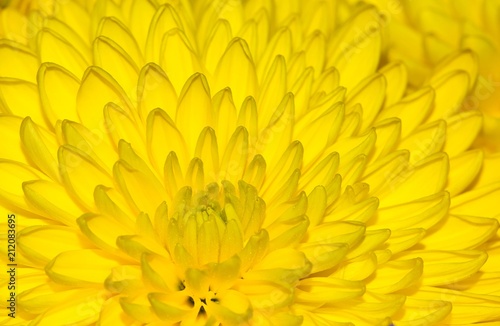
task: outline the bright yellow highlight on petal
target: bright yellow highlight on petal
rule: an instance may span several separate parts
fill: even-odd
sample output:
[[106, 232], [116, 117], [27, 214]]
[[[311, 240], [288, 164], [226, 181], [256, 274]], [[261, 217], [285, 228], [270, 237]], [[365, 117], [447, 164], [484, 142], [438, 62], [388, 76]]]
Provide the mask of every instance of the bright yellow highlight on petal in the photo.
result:
[[498, 2], [485, 0], [445, 2], [385, 0], [327, 0], [295, 1], [249, 0], [79, 1], [0, 0], [0, 207], [2, 211], [0, 260], [16, 273], [0, 275], [0, 325], [183, 325], [266, 326], [305, 325], [496, 325], [500, 323], [500, 208], [500, 127], [498, 105]]

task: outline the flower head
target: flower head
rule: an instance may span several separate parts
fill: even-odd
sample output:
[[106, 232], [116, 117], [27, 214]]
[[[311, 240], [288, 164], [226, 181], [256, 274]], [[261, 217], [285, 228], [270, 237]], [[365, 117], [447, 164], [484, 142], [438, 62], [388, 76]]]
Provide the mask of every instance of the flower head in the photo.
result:
[[[346, 1], [214, 1], [78, 1], [50, 2], [15, 1], [0, 12], [0, 103], [2, 128], [0, 206], [18, 216], [16, 261], [18, 265], [17, 323], [35, 325], [361, 325], [467, 324], [499, 321], [500, 294], [488, 290], [498, 279], [500, 252], [496, 244], [498, 224], [494, 203], [500, 191], [499, 176], [491, 168], [498, 160], [483, 165], [483, 151], [470, 149], [482, 126], [481, 112], [456, 110], [475, 83], [477, 66], [473, 52], [465, 51], [445, 59], [426, 86], [407, 88], [408, 72], [405, 63], [389, 61], [388, 23], [374, 6]], [[457, 57], [470, 61], [467, 71], [457, 68]]]

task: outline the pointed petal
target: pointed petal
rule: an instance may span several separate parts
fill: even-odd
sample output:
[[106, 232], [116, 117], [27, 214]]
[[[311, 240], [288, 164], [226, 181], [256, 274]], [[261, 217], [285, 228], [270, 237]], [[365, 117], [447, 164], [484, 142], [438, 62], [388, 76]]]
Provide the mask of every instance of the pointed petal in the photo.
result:
[[[248, 46], [245, 40], [238, 38], [234, 38], [227, 47], [227, 48], [223, 55], [220, 59], [215, 72], [215, 76], [216, 80], [215, 85], [215, 89], [221, 89], [225, 87], [231, 87], [235, 105], [239, 106], [247, 96], [258, 94], [257, 89], [257, 78], [255, 66]], [[234, 74], [235, 69], [240, 73]]]
[[147, 144], [149, 156], [153, 165], [160, 170], [164, 166], [167, 156], [173, 151], [179, 159], [182, 166], [186, 166], [188, 162], [188, 153], [183, 135], [176, 127], [174, 123], [167, 113], [161, 109], [155, 109], [149, 113], [147, 120]]
[[106, 105], [110, 102], [114, 103], [119, 106], [130, 114], [132, 105], [126, 94], [122, 88], [112, 76], [101, 68], [93, 66], [86, 70], [82, 80], [81, 85], [78, 91], [76, 107], [80, 120], [87, 128], [92, 129], [103, 130], [105, 125], [103, 111]]
[[[185, 86], [183, 87], [188, 79], [194, 74], [198, 74], [200, 70], [197, 57], [189, 41], [183, 31], [176, 29], [172, 29], [163, 35], [161, 50], [160, 65], [169, 77], [177, 93], [184, 93]], [[180, 62], [184, 63], [181, 65], [177, 64]], [[180, 99], [184, 98], [181, 94]]]
[[[80, 234], [76, 232], [71, 227], [55, 226], [35, 226], [33, 227], [28, 227], [17, 233], [17, 242], [20, 251], [21, 251], [32, 261], [38, 264], [39, 267], [43, 267], [54, 258], [61, 253], [66, 251], [83, 249], [88, 248], [92, 248], [92, 245]], [[43, 252], [38, 249], [43, 247]], [[61, 242], [65, 244], [61, 247]]]
[[139, 109], [139, 115], [144, 121], [152, 110], [159, 108], [163, 110], [171, 117], [175, 117], [177, 101], [177, 95], [170, 81], [162, 68], [154, 63], [149, 63], [142, 68], [139, 77], [137, 92], [137, 98]]
[[193, 153], [195, 148], [196, 142], [201, 131], [207, 126], [213, 126], [214, 122], [214, 115], [210, 95], [210, 89], [207, 81], [204, 75], [196, 73], [187, 80], [180, 94], [176, 115], [176, 124], [184, 137], [190, 152]]
[[93, 193], [96, 186], [102, 184], [108, 186], [113, 185], [113, 180], [108, 174], [85, 153], [69, 145], [59, 147], [58, 156], [61, 178], [68, 192], [81, 204], [90, 209], [94, 207]]
[[78, 121], [78, 116], [76, 110], [76, 101], [78, 90], [80, 86], [80, 81], [70, 72], [61, 66], [51, 63], [43, 63], [39, 69], [37, 79], [43, 113], [48, 122], [51, 127], [55, 125], [56, 121], [66, 119], [74, 121]]
[[135, 91], [139, 70], [136, 64], [124, 49], [112, 39], [104, 36], [98, 36], [93, 43], [93, 56], [94, 64], [102, 68], [112, 76], [127, 94], [131, 94]]
[[52, 62], [63, 67], [79, 78], [83, 73], [85, 69], [89, 64], [78, 50], [70, 43], [52, 30], [44, 28], [38, 33], [37, 40], [37, 45], [41, 62]]
[[40, 215], [45, 216], [46, 218], [55, 220], [66, 225], [76, 226], [76, 219], [83, 214], [83, 210], [79, 207], [67, 192], [65, 188], [59, 184], [48, 181], [40, 180], [23, 183], [23, 189], [27, 202], [38, 211]]
[[45, 126], [46, 122], [43, 115], [40, 102], [40, 98], [37, 86], [34, 84], [20, 80], [5, 78], [0, 78], [0, 113], [24, 117], [29, 116], [38, 124]]
[[[100, 250], [92, 249], [84, 249], [80, 250], [73, 250], [63, 252], [54, 258], [45, 268], [47, 275], [54, 281], [60, 284], [77, 286], [102, 284], [108, 275], [113, 267], [120, 265], [121, 261], [116, 260], [106, 253]], [[76, 269], [73, 267], [78, 264], [80, 268]], [[80, 265], [83, 260], [87, 264]]]

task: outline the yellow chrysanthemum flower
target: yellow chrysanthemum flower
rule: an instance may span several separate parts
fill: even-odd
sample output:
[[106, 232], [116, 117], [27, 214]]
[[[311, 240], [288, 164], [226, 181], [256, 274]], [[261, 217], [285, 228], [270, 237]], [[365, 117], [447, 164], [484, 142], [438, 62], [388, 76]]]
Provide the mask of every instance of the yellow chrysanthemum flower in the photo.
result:
[[403, 61], [409, 69], [409, 81], [411, 85], [419, 87], [428, 81], [433, 71], [438, 70], [443, 64], [451, 64], [445, 60], [451, 54], [466, 50], [472, 50], [475, 56], [479, 56], [479, 66], [475, 67], [475, 57], [466, 56], [453, 58], [456, 69], [468, 70], [478, 69], [473, 73], [479, 75], [472, 80], [471, 85], [474, 89], [470, 92], [458, 109], [465, 112], [480, 109], [484, 114], [483, 130], [476, 142], [476, 147], [481, 148], [488, 152], [500, 153], [500, 143], [500, 67], [498, 63], [500, 57], [500, 23], [499, 18], [500, 4], [499, 0], [469, 0], [437, 1], [427, 0], [402, 2], [400, 7], [394, 6], [395, 0], [367, 0], [371, 3], [379, 7], [392, 22], [388, 25], [388, 32], [391, 36], [391, 47], [388, 52], [389, 59]]
[[[407, 88], [408, 73], [405, 64], [388, 60], [391, 44], [388, 22], [374, 6], [339, 1], [242, 1], [57, 0], [51, 1], [13, 1], [0, 12], [0, 118], [2, 141], [0, 148], [0, 206], [3, 213], [1, 259], [14, 272], [2, 274], [0, 325], [460, 325], [478, 323], [489, 326], [500, 322], [500, 248], [498, 241], [500, 178], [495, 160], [485, 163], [482, 150], [470, 149], [482, 127], [481, 112], [456, 110], [473, 87], [478, 69], [472, 51], [463, 51], [446, 58], [424, 86]], [[15, 253], [7, 246], [15, 225]], [[465, 70], [458, 63], [467, 59], [470, 63]]]

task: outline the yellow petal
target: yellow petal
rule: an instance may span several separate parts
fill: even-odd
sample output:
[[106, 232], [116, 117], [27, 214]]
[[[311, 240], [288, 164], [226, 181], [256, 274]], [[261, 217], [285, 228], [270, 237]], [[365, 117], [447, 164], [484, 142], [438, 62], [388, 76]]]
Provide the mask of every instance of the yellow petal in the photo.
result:
[[308, 111], [312, 88], [313, 85], [314, 71], [309, 67], [302, 71], [302, 73], [300, 76], [292, 86], [290, 90], [294, 95], [297, 111], [297, 117], [302, 117]]
[[465, 215], [488, 217], [494, 217], [498, 216], [497, 202], [500, 191], [500, 183], [493, 183], [493, 184], [469, 191], [457, 196], [453, 197], [450, 212], [454, 214]]
[[[308, 167], [320, 156], [327, 147], [334, 143], [341, 128], [344, 116], [344, 105], [338, 104], [333, 106], [320, 115], [316, 117], [311, 114], [306, 116], [298, 121], [295, 127], [294, 135], [304, 146], [305, 150], [304, 161], [304, 165]], [[311, 133], [310, 130], [316, 130], [318, 133]]]
[[225, 88], [213, 96], [212, 102], [214, 113], [214, 117], [217, 133], [217, 137], [219, 141], [220, 146], [219, 151], [223, 152], [225, 143], [226, 145], [229, 140], [237, 125], [237, 113], [236, 108], [234, 104], [231, 90], [229, 88]]
[[233, 219], [227, 222], [225, 231], [223, 235], [222, 234], [222, 239], [220, 245], [219, 261], [223, 261], [229, 258], [238, 253], [242, 250], [244, 242], [242, 233], [241, 228]]
[[273, 113], [278, 106], [285, 95], [287, 90], [287, 72], [285, 60], [280, 54], [274, 59], [273, 63], [268, 71], [261, 87], [258, 105], [259, 120], [265, 123], [270, 120]]
[[[193, 48], [183, 31], [176, 29], [172, 29], [163, 35], [161, 50], [160, 65], [169, 77], [177, 93], [184, 93], [185, 86], [183, 86], [190, 76], [200, 71], [198, 60]], [[183, 64], [179, 66], [178, 62], [183, 62]], [[181, 94], [180, 99], [184, 98]]]
[[416, 298], [427, 300], [438, 297], [453, 303], [453, 313], [446, 318], [445, 322], [450, 323], [461, 323], [474, 324], [491, 325], [487, 322], [492, 320], [493, 325], [500, 316], [497, 308], [500, 303], [497, 296], [472, 294], [462, 292], [436, 288], [432, 287], [424, 287], [415, 294]]
[[34, 83], [36, 80], [36, 72], [38, 68], [38, 61], [35, 55], [26, 47], [18, 43], [4, 39], [2, 39], [0, 43], [0, 55], [3, 59], [0, 63], [0, 75], [3, 77], [7, 77], [19, 79]]
[[250, 237], [245, 246], [238, 255], [242, 261], [242, 265], [241, 270], [245, 271], [254, 264], [260, 261], [267, 252], [268, 249], [269, 237], [265, 230], [261, 230], [256, 233]]
[[458, 249], [463, 250], [476, 248], [490, 239], [494, 237], [498, 229], [498, 221], [493, 218], [488, 218], [469, 216], [457, 216], [451, 215], [446, 218], [442, 228], [433, 232], [428, 232], [421, 243], [427, 249], [454, 250]]
[[278, 154], [275, 148], [284, 148], [290, 143], [292, 139], [295, 117], [293, 94], [287, 93], [283, 98], [280, 104], [274, 113], [266, 127], [260, 132], [256, 146], [257, 151], [265, 157], [270, 169], [273, 169], [278, 160]]
[[38, 167], [43, 172], [54, 180], [59, 181], [59, 172], [57, 160], [56, 158], [58, 146], [51, 134], [39, 127], [28, 117], [23, 120], [20, 131], [21, 141], [25, 148], [28, 156]]
[[337, 152], [332, 152], [317, 164], [314, 168], [306, 170], [306, 172], [301, 178], [299, 184], [300, 189], [302, 189], [307, 192], [311, 191], [313, 187], [320, 185], [327, 187], [334, 181], [341, 181], [339, 180], [335, 180], [336, 173], [337, 174], [340, 161], [339, 156]]
[[385, 96], [384, 107], [387, 108], [400, 101], [404, 94], [407, 86], [408, 73], [406, 67], [403, 63], [399, 62], [391, 62], [378, 71], [385, 77], [386, 83], [386, 92]]
[[416, 250], [414, 251], [408, 251], [398, 254], [398, 260], [404, 259], [421, 258], [424, 262], [424, 269], [422, 277], [422, 284], [436, 286], [453, 283], [469, 277], [478, 271], [487, 259], [487, 254], [484, 252], [471, 250], [467, 251], [462, 251], [456, 250], [452, 251], [436, 250]]
[[90, 26], [90, 20], [87, 13], [85, 9], [81, 3], [73, 3], [73, 2], [66, 5], [56, 9], [61, 20], [65, 22], [76, 34], [82, 36], [84, 41], [88, 41], [87, 36]]
[[477, 137], [482, 125], [482, 115], [476, 111], [468, 112], [457, 114], [447, 120], [447, 132], [445, 145], [443, 151], [446, 151], [451, 158], [459, 154], [468, 149]]
[[392, 318], [397, 325], [408, 326], [419, 324], [436, 324], [445, 319], [452, 311], [452, 303], [447, 301], [435, 300], [425, 300], [413, 299], [412, 297], [408, 297], [402, 311]]
[[388, 207], [381, 207], [377, 213], [377, 220], [369, 223], [372, 228], [388, 228], [392, 230], [396, 230], [410, 228], [422, 228], [427, 229], [439, 222], [447, 214], [449, 206], [450, 198], [449, 194], [445, 192], [441, 192], [427, 197], [411, 201]]
[[[70, 26], [71, 22], [67, 20], [66, 21], [57, 19], [47, 19], [44, 25], [44, 28], [52, 32], [73, 46], [77, 53], [79, 53], [86, 62], [92, 62], [92, 58], [90, 50], [85, 38], [86, 34], [80, 34], [76, 33]], [[74, 19], [80, 22], [81, 18], [79, 17]], [[83, 11], [82, 16], [87, 16]], [[78, 11], [82, 12], [81, 7]], [[71, 4], [68, 6], [72, 6]]]
[[[92, 249], [83, 249], [81, 250], [72, 250], [63, 252], [54, 258], [45, 268], [47, 275], [57, 283], [68, 285], [93, 285], [102, 284], [114, 266], [120, 265], [121, 262], [113, 258], [108, 254], [100, 250]], [[74, 267], [75, 265], [79, 265], [83, 260], [87, 263], [76, 270]]]
[[62, 134], [64, 143], [73, 146], [91, 157], [100, 167], [109, 172], [111, 172], [113, 164], [118, 160], [118, 155], [113, 147], [110, 143], [109, 139], [106, 135], [104, 130], [98, 130], [90, 131], [83, 125], [73, 121], [64, 120], [61, 125]]
[[363, 118], [360, 131], [363, 132], [374, 120], [380, 110], [384, 100], [386, 89], [386, 80], [383, 74], [376, 74], [364, 80], [349, 92], [348, 91], [346, 106], [348, 112], [350, 111], [350, 107], [359, 103], [363, 110]]
[[182, 322], [185, 317], [190, 312], [191, 308], [188, 301], [189, 297], [185, 294], [180, 292], [175, 292], [172, 294], [167, 295], [159, 293], [152, 293], [148, 295], [148, 298], [154, 311], [159, 318], [164, 321], [170, 323]]
[[482, 151], [478, 150], [472, 150], [458, 155], [450, 160], [450, 171], [448, 179], [447, 189], [450, 193], [453, 196], [457, 195], [464, 191], [475, 179], [480, 171], [481, 170], [484, 156]]
[[443, 148], [446, 138], [446, 123], [442, 120], [435, 121], [437, 122], [422, 125], [409, 136], [403, 139], [398, 146], [399, 149], [406, 149], [410, 151], [410, 164], [413, 165], [422, 160], [427, 159], [434, 154], [436, 155]]
[[112, 76], [101, 68], [93, 66], [87, 69], [82, 79], [81, 85], [78, 91], [77, 100], [77, 110], [80, 120], [85, 126], [91, 130], [95, 129], [101, 131], [106, 130], [105, 127], [103, 111], [106, 105], [110, 102], [114, 103], [130, 113], [132, 105], [126, 94], [122, 88]]
[[109, 186], [113, 184], [112, 178], [86, 154], [79, 150], [69, 145], [64, 145], [59, 148], [58, 154], [58, 158], [60, 169], [61, 178], [65, 187], [76, 200], [88, 208], [94, 207], [93, 193], [96, 186], [101, 184]]
[[150, 323], [155, 321], [159, 319], [156, 315], [151, 306], [150, 302], [145, 299], [141, 297], [132, 299], [128, 297], [120, 297], [120, 305], [122, 310], [135, 321], [137, 320], [144, 323]]
[[350, 260], [342, 262], [330, 276], [335, 278], [339, 278], [347, 280], [357, 281], [361, 281], [365, 279], [371, 275], [376, 271], [377, 267], [377, 256], [372, 252], [366, 254]]
[[[372, 197], [358, 202], [354, 201], [343, 207], [339, 204], [331, 215], [325, 216], [325, 220], [331, 220], [329, 216], [333, 217], [337, 220], [342, 221], [342, 220], [346, 221], [348, 220], [352, 221], [365, 222], [371, 219], [378, 207], [379, 202], [378, 198]], [[346, 192], [348, 194], [350, 194], [351, 187], [347, 187]]]
[[387, 119], [378, 123], [374, 126], [377, 137], [377, 141], [373, 155], [374, 158], [377, 159], [385, 156], [389, 153], [394, 151], [398, 144], [400, 140], [401, 130], [401, 120], [395, 118]]
[[266, 178], [266, 185], [262, 188], [263, 192], [274, 185], [279, 185], [283, 184], [296, 169], [300, 169], [302, 165], [302, 159], [304, 148], [300, 142], [294, 140], [288, 147], [283, 154], [273, 170], [270, 173], [268, 178]]
[[[334, 66], [339, 70], [341, 78], [340, 84], [348, 89], [352, 89], [362, 80], [375, 71], [378, 64], [381, 44], [380, 25], [373, 17], [375, 13], [373, 8], [366, 6], [344, 24], [337, 34], [335, 39], [330, 44], [329, 65]], [[362, 26], [365, 28], [360, 31], [358, 26]]]
[[37, 45], [39, 52], [41, 62], [52, 62], [63, 67], [79, 78], [83, 75], [85, 68], [89, 66], [89, 62], [82, 55], [74, 46], [62, 37], [50, 29], [43, 29], [38, 33], [37, 40]]
[[[196, 141], [203, 128], [207, 126], [213, 126], [214, 122], [213, 111], [210, 96], [210, 89], [207, 81], [204, 75], [196, 73], [187, 80], [180, 95], [176, 115], [176, 124], [186, 140], [187, 145], [191, 153], [194, 152]], [[196, 116], [196, 120], [192, 118]]]
[[357, 324], [362, 324], [371, 325], [374, 323], [383, 322], [385, 318], [381, 316], [392, 316], [405, 304], [405, 296], [393, 294], [388, 295], [376, 294], [377, 293], [367, 291], [363, 296], [353, 299], [339, 302], [334, 305], [328, 305], [315, 311], [318, 316], [323, 318], [329, 322], [338, 322], [349, 323], [354, 321]]
[[327, 94], [338, 88], [339, 84], [339, 77], [340, 79], [339, 72], [334, 68], [326, 68], [321, 74], [318, 78], [314, 81], [312, 90], [313, 94], [315, 93], [319, 93], [323, 92]]
[[16, 144], [16, 146], [0, 146], [0, 156], [4, 159], [16, 161], [21, 163], [28, 164], [26, 155], [23, 150], [22, 146], [17, 146], [21, 143], [19, 132], [21, 124], [24, 119], [14, 116], [2, 115], [0, 118], [0, 138], [7, 144]]
[[36, 85], [25, 81], [7, 78], [0, 78], [0, 112], [4, 114], [14, 115], [22, 117], [30, 116], [35, 123], [45, 126], [45, 120], [41, 109], [40, 98]]
[[205, 174], [209, 180], [214, 181], [218, 180], [219, 158], [219, 153], [217, 143], [217, 138], [213, 129], [207, 126], [201, 133], [196, 146], [195, 155], [198, 159], [199, 157], [203, 163]]
[[116, 239], [120, 236], [132, 233], [133, 231], [111, 218], [106, 216], [87, 213], [78, 218], [77, 222], [82, 233], [98, 247], [102, 249], [125, 258], [125, 255], [119, 255], [121, 254], [116, 244]]
[[276, 222], [269, 226], [267, 228], [271, 240], [269, 244], [271, 250], [275, 250], [280, 248], [293, 247], [296, 243], [300, 242], [306, 233], [309, 225], [309, 222], [306, 217], [300, 217], [292, 221], [282, 222], [283, 223]]
[[118, 296], [114, 296], [104, 302], [103, 306], [100, 312], [98, 321], [97, 322], [98, 325], [105, 325], [110, 323], [114, 323], [117, 320], [123, 321], [125, 323], [132, 323], [135, 321], [125, 313], [119, 303], [120, 297]]
[[155, 14], [150, 21], [149, 31], [147, 36], [145, 56], [147, 61], [154, 62], [158, 62], [161, 55], [161, 49], [162, 39], [165, 33], [167, 33], [173, 29], [178, 29], [182, 30], [182, 24], [175, 9], [168, 3], [158, 8]]
[[424, 33], [433, 34], [440, 38], [440, 39], [445, 40], [453, 45], [458, 44], [460, 37], [460, 24], [449, 17], [443, 14], [433, 10], [425, 10], [419, 14], [419, 22], [423, 29]]
[[178, 189], [180, 189], [184, 184], [184, 179], [178, 159], [175, 152], [170, 152], [168, 155], [164, 165], [164, 180], [165, 184], [169, 185], [167, 188], [167, 192], [172, 199], [176, 194]]
[[301, 280], [296, 289], [296, 299], [298, 303], [330, 303], [337, 302], [354, 298], [361, 296], [365, 290], [364, 283], [357, 281], [349, 281], [341, 279], [330, 278], [322, 277], [324, 278], [317, 277], [319, 278], [312, 277], [314, 278], [308, 278]]
[[[170, 152], [175, 152], [183, 166], [187, 165], [187, 151], [183, 135], [181, 133], [176, 127], [174, 123], [167, 113], [161, 109], [155, 109], [149, 113], [147, 120], [147, 143], [149, 156], [153, 164], [157, 169], [161, 170]], [[171, 141], [166, 142], [166, 138]]]
[[[57, 255], [65, 251], [72, 250], [76, 250], [84, 248], [92, 248], [91, 244], [80, 234], [76, 233], [72, 228], [60, 226], [38, 226], [25, 228], [17, 234], [17, 243], [20, 249], [31, 261], [35, 262], [38, 266], [43, 267]], [[38, 251], [38, 248], [44, 248], [43, 252]], [[61, 242], [64, 242], [64, 247], [59, 246]]]
[[157, 208], [165, 199], [166, 193], [161, 183], [151, 171], [143, 160], [136, 154], [128, 143], [121, 141], [119, 147], [120, 159], [115, 165], [113, 171], [115, 179], [119, 186], [122, 192], [136, 212], [144, 212], [153, 217]]
[[375, 121], [382, 121], [383, 119], [395, 117], [399, 118], [402, 122], [401, 133], [402, 137], [406, 137], [412, 133], [425, 119], [432, 108], [434, 102], [435, 94], [433, 88], [427, 87], [413, 93], [407, 96], [397, 103], [388, 108], [385, 109], [380, 112]]
[[317, 77], [323, 71], [325, 63], [326, 49], [326, 44], [325, 36], [320, 31], [316, 30], [311, 34], [309, 38], [305, 43], [304, 47], [305, 51], [305, 55], [306, 65], [311, 66], [314, 70]]
[[447, 74], [456, 70], [465, 70], [468, 74], [471, 82], [469, 88], [469, 92], [472, 87], [477, 77], [478, 71], [478, 59], [475, 53], [469, 50], [465, 50], [458, 53], [449, 56], [444, 60], [436, 67], [431, 79], [430, 82], [432, 84]]
[[311, 228], [321, 223], [322, 219], [325, 214], [327, 202], [327, 196], [326, 189], [322, 186], [316, 186], [310, 193], [308, 196], [308, 202], [307, 215], [309, 219]]
[[76, 226], [76, 219], [83, 214], [82, 210], [69, 195], [64, 187], [56, 183], [42, 180], [23, 182], [23, 189], [27, 202], [33, 207], [43, 216], [47, 218], [52, 219], [67, 225]]
[[430, 114], [429, 121], [433, 121], [439, 119], [449, 117], [458, 111], [464, 99], [471, 82], [467, 73], [463, 71], [454, 71], [443, 76], [431, 85], [435, 90], [436, 93], [434, 109]]
[[218, 61], [222, 56], [225, 50], [232, 38], [232, 33], [230, 24], [227, 20], [219, 19], [214, 25], [207, 39], [206, 40], [206, 44], [204, 48], [204, 61], [207, 68], [210, 73], [214, 73], [216, 69]]
[[93, 56], [94, 64], [102, 68], [113, 77], [127, 94], [133, 94], [136, 88], [136, 82], [138, 77], [139, 69], [134, 61], [120, 45], [110, 38], [104, 36], [100, 36], [93, 41]]
[[241, 178], [246, 165], [248, 152], [248, 133], [244, 127], [238, 127], [234, 132], [227, 146], [222, 158], [220, 166], [220, 178], [230, 180], [238, 180]]
[[[130, 19], [130, 30], [134, 38], [136, 39], [139, 49], [144, 49], [146, 44], [148, 33], [149, 28], [153, 17], [156, 11], [156, 6], [152, 3], [148, 1], [137, 1], [133, 0], [129, 7]], [[113, 16], [120, 18], [120, 15], [112, 14], [103, 14], [102, 17]], [[115, 3], [109, 3], [108, 8], [110, 5]], [[122, 21], [126, 20], [120, 19]]]
[[77, 298], [90, 292], [94, 292], [94, 289], [86, 289], [82, 291], [78, 288], [69, 289], [51, 282], [48, 284], [41, 284], [27, 291], [24, 291], [18, 295], [18, 305], [24, 310], [34, 315], [42, 314], [47, 310], [56, 306], [60, 306], [66, 302], [75, 300]]
[[92, 289], [85, 291], [72, 300], [63, 303], [49, 310], [32, 321], [31, 325], [42, 326], [46, 326], [53, 325], [63, 320], [66, 322], [76, 325], [84, 325], [93, 323], [98, 320], [100, 310], [94, 308], [103, 304], [106, 298], [106, 293], [98, 289]]
[[318, 273], [324, 271], [329, 270], [336, 266], [343, 260], [349, 249], [349, 246], [346, 244], [337, 244], [318, 243], [314, 244], [306, 244], [300, 246], [300, 250], [305, 254], [307, 259], [311, 262], [312, 266], [311, 273]]
[[[382, 244], [389, 238], [391, 234], [391, 230], [387, 229], [378, 229], [376, 230], [367, 230], [363, 237], [361, 241], [352, 247], [350, 252], [346, 256], [347, 259], [352, 259], [373, 251], [378, 248], [382, 247]], [[380, 261], [378, 262], [382, 264], [384, 262]]]
[[215, 303], [211, 301], [208, 304], [206, 309], [210, 313], [214, 314], [218, 320], [225, 324], [231, 324], [248, 323], [252, 315], [252, 306], [246, 296], [234, 290], [229, 290], [217, 295], [218, 301]]
[[109, 103], [105, 105], [103, 112], [105, 132], [107, 132], [111, 140], [113, 146], [118, 149], [120, 141], [125, 141], [133, 145], [135, 149], [142, 157], [146, 157], [147, 150], [146, 150], [144, 133], [142, 131], [142, 126], [137, 123], [137, 119], [125, 111], [128, 110], [113, 103]]
[[22, 187], [22, 184], [27, 181], [34, 180], [44, 179], [41, 173], [29, 166], [16, 162], [4, 160], [0, 160], [0, 173], [1, 179], [5, 181], [0, 186], [0, 197], [8, 207], [12, 205], [23, 210], [30, 211], [24, 198]]
[[54, 126], [57, 120], [70, 119], [68, 120], [78, 121], [78, 116], [76, 110], [76, 99], [80, 83], [79, 79], [70, 72], [61, 66], [51, 63], [45, 63], [40, 66], [37, 77], [39, 90], [43, 113], [50, 126]]
[[[234, 38], [228, 45], [226, 50], [219, 61], [215, 73], [216, 80], [215, 85], [215, 89], [221, 89], [225, 87], [231, 87], [235, 105], [239, 106], [248, 95], [258, 95], [257, 88], [257, 77], [254, 62], [247, 44], [245, 40], [238, 38]], [[234, 75], [235, 68], [239, 73]]]
[[97, 36], [103, 36], [108, 38], [117, 42], [122, 49], [129, 55], [134, 63], [138, 65], [141, 65], [143, 61], [141, 53], [139, 49], [136, 41], [125, 24], [115, 17], [111, 17], [103, 17], [99, 23], [96, 33]]
[[239, 111], [237, 125], [240, 126], [244, 126], [247, 130], [249, 134], [253, 147], [255, 147], [255, 141], [257, 140], [258, 134], [259, 123], [258, 118], [257, 107], [254, 97], [249, 96], [243, 102]]
[[499, 154], [485, 155], [482, 168], [477, 180], [474, 183], [477, 188], [481, 188], [483, 186], [500, 181], [500, 169], [497, 169], [500, 163], [500, 152]]
[[259, 80], [263, 80], [265, 75], [270, 68], [277, 55], [284, 56], [285, 62], [289, 62], [292, 51], [292, 40], [293, 38], [290, 29], [286, 27], [282, 27], [276, 31], [273, 37], [269, 42], [266, 47], [266, 49], [258, 66], [258, 74]]
[[149, 63], [142, 68], [140, 74], [138, 84], [137, 98], [139, 109], [139, 115], [144, 121], [152, 110], [158, 108], [162, 109], [171, 117], [175, 117], [177, 101], [177, 95], [169, 79], [161, 67], [153, 63]]
[[410, 248], [419, 243], [426, 233], [425, 229], [419, 228], [413, 229], [404, 229], [393, 231], [391, 229], [391, 237], [385, 242], [388, 244], [388, 248], [392, 253], [396, 254], [400, 252], [404, 251]]
[[423, 260], [418, 258], [402, 261], [390, 261], [378, 267], [373, 278], [367, 285], [367, 289], [379, 293], [392, 293], [402, 289], [406, 289], [419, 281], [423, 271]]

